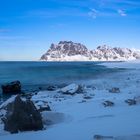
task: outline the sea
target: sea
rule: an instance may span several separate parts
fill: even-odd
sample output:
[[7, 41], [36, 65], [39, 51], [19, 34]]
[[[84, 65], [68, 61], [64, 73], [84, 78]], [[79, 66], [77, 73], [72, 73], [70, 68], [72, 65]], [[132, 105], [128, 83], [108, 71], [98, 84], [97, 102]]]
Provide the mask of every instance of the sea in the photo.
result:
[[[85, 81], [85, 82], [91, 80], [109, 73], [112, 73], [120, 70], [121, 69], [113, 68], [108, 68], [100, 64], [104, 62], [46, 62], [42, 61], [36, 62], [19, 62], [12, 61], [14, 62], [8, 61], [3, 61], [1, 62], [0, 63], [0, 86], [6, 83], [7, 83], [18, 80], [21, 82], [22, 86], [22, 90], [26, 92], [30, 91], [34, 91], [40, 88], [44, 88], [48, 86], [49, 85], [60, 85], [74, 83]], [[0, 94], [2, 94], [2, 91], [0, 87]]]

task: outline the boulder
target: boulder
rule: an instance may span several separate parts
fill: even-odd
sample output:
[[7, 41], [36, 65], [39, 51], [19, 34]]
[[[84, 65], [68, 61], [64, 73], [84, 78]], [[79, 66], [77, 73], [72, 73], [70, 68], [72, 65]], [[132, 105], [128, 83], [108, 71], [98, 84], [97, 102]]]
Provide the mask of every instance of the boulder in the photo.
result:
[[56, 90], [56, 86], [50, 85], [48, 85], [46, 89], [46, 90], [51, 91], [52, 91]]
[[4, 130], [8, 131], [12, 133], [17, 133], [19, 131], [24, 131], [39, 130], [43, 129], [43, 127], [42, 118], [40, 113], [36, 108], [32, 101], [31, 100], [27, 100], [23, 101], [20, 97], [19, 95], [15, 98], [14, 102], [10, 103], [9, 106], [10, 106], [8, 110], [7, 109], [7, 114], [2, 119], [4, 123]]
[[140, 135], [136, 134], [138, 135], [134, 135], [122, 136], [109, 136], [99, 135], [95, 135], [93, 136], [93, 140], [140, 140]]
[[61, 88], [60, 92], [62, 92], [64, 94], [73, 95], [78, 92], [79, 94], [79, 85], [73, 84], [71, 84], [63, 88]]
[[94, 97], [88, 96], [83, 96], [84, 99], [92, 99]]
[[20, 81], [13, 81], [13, 82], [6, 84], [5, 84], [1, 86], [2, 90], [3, 93], [6, 94], [16, 94], [21, 93], [21, 85]]
[[109, 107], [114, 106], [114, 103], [111, 101], [107, 101], [109, 100], [105, 101], [102, 103], [104, 106], [105, 107]]
[[136, 100], [134, 99], [128, 99], [124, 101], [129, 105], [136, 105]]
[[120, 89], [116, 87], [113, 88], [108, 91], [111, 93], [120, 93]]
[[93, 140], [114, 140], [116, 139], [112, 136], [108, 136], [98, 135], [94, 135]]

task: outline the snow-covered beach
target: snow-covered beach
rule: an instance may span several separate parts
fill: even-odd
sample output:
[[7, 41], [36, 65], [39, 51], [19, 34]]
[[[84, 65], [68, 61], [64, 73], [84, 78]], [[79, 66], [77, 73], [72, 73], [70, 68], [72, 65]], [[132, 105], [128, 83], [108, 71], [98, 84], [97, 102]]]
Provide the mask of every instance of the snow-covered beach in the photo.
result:
[[[58, 140], [56, 139], [65, 140], [87, 140], [102, 139], [131, 140], [140, 140], [140, 95], [139, 91], [140, 83], [140, 76], [139, 72], [140, 68], [140, 61], [134, 61], [132, 62], [121, 62], [103, 63], [102, 65], [113, 68], [115, 67], [120, 68], [126, 68], [126, 70], [121, 72], [121, 71], [103, 76], [99, 78], [88, 81], [85, 81], [84, 86], [82, 82], [83, 91], [84, 92], [80, 93], [73, 92], [77, 90], [76, 84], [72, 84], [72, 85], [63, 89], [58, 89], [54, 91], [41, 91], [36, 94], [32, 96], [32, 100], [35, 104], [37, 108], [43, 106], [47, 103], [50, 107], [52, 111], [43, 111], [42, 114], [45, 129], [41, 131], [23, 132], [16, 134], [11, 134], [3, 130], [3, 125], [1, 121], [0, 128], [0, 138], [3, 140], [12, 140], [10, 139], [18, 140], [22, 140], [30, 138], [36, 140]], [[68, 89], [74, 94], [70, 95], [64, 94], [61, 92], [66, 90]], [[129, 105], [128, 99], [136, 101], [136, 104]], [[8, 101], [0, 106], [1, 109], [9, 101]], [[108, 101], [112, 103], [110, 106], [108, 103]], [[1, 110], [2, 114], [5, 110]], [[11, 99], [8, 100], [12, 101]], [[115, 91], [118, 90], [118, 92]]]

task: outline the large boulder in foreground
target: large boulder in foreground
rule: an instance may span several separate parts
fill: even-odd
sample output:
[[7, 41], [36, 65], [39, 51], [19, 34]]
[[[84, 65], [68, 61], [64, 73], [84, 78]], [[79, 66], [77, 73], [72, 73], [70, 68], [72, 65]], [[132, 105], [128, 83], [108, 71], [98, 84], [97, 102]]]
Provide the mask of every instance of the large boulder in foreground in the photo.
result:
[[13, 102], [9, 104], [10, 106], [8, 110], [7, 109], [7, 113], [3, 119], [2, 119], [4, 123], [4, 130], [8, 131], [12, 133], [17, 133], [19, 131], [28, 131], [35, 130], [35, 131], [43, 129], [43, 125], [42, 118], [40, 113], [36, 108], [32, 101], [30, 100], [23, 101], [18, 94]]
[[20, 81], [13, 81], [13, 82], [6, 84], [5, 84], [1, 86], [2, 90], [3, 93], [6, 94], [16, 94], [21, 93], [21, 85]]

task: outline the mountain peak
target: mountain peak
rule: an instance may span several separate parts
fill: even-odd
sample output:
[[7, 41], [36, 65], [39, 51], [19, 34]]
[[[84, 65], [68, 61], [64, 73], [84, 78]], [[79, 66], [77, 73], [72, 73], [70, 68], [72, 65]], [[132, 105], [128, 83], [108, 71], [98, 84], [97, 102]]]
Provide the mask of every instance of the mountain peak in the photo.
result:
[[61, 45], [59, 44], [73, 44], [73, 42], [71, 41], [61, 41], [57, 44]]

